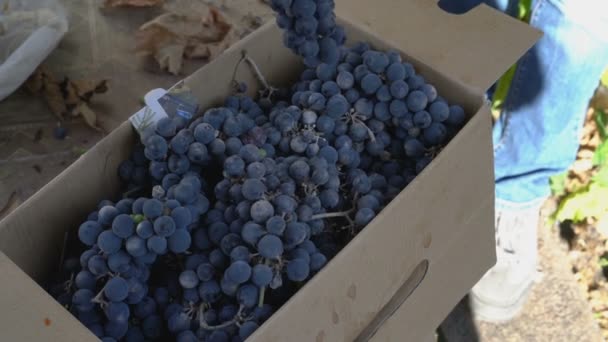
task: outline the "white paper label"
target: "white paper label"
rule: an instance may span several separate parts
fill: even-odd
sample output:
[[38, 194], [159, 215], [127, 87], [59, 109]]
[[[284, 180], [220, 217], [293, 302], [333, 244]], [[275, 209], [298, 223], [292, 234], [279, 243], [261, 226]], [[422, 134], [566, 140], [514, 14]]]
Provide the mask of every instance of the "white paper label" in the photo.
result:
[[131, 116], [129, 120], [141, 136], [145, 135], [145, 132], [152, 127], [161, 119], [168, 117], [173, 118], [177, 116], [183, 117], [187, 120], [191, 120], [198, 110], [198, 105], [197, 100], [182, 80], [169, 89], [168, 91], [160, 88], [152, 90], [146, 94], [144, 98], [146, 106], [136, 113]]
[[149, 91], [144, 98], [147, 105], [131, 116], [129, 120], [140, 135], [162, 118], [166, 117], [168, 116], [165, 110], [163, 109], [158, 100], [168, 92], [163, 89], [160, 88]]

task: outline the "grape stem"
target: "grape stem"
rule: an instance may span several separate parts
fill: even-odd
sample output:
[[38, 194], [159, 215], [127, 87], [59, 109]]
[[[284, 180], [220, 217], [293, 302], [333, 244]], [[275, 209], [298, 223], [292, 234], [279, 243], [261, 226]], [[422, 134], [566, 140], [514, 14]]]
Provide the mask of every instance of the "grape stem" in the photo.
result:
[[352, 210], [347, 210], [349, 211], [337, 212], [325, 213], [313, 215], [310, 220], [316, 220], [328, 218], [346, 217], [348, 218], [350, 213], [352, 213]]
[[245, 307], [242, 305], [240, 306], [238, 311], [232, 320], [213, 326], [208, 325], [204, 318], [205, 307], [202, 304], [199, 308], [199, 326], [206, 330], [216, 330], [223, 329], [232, 325], [238, 323], [241, 318], [242, 313]]
[[307, 195], [312, 195], [316, 194], [318, 186], [310, 183], [304, 183], [302, 184], [304, 192]]
[[249, 57], [246, 50], [243, 50], [241, 58], [237, 64], [233, 73], [232, 82], [233, 86], [238, 85], [238, 83], [236, 80], [236, 75], [239, 68], [242, 62], [246, 62], [253, 70], [254, 74], [256, 78], [262, 85], [264, 89], [259, 92], [263, 93], [266, 92], [268, 93], [266, 97], [270, 98], [277, 89], [277, 88], [270, 86], [266, 79], [263, 75], [259, 67], [251, 57]]
[[427, 153], [433, 158], [434, 158], [441, 152], [442, 148], [439, 146], [435, 147], [432, 147], [428, 149]]
[[262, 84], [265, 88], [265, 89], [269, 89], [271, 88], [268, 83], [267, 81], [261, 72], [261, 71], [255, 62], [248, 56], [246, 51], [243, 51], [243, 58], [252, 68], [257, 78]]
[[235, 89], [238, 89], [238, 82], [236, 79], [236, 75], [240, 66], [244, 60], [244, 56], [242, 56], [240, 60], [237, 63], [233, 72], [231, 83], [232, 83], [233, 87], [235, 87]]
[[258, 306], [259, 308], [263, 307], [264, 303], [265, 296], [266, 286], [265, 286], [261, 288], [259, 297]]
[[[196, 307], [196, 306], [193, 302], [189, 302], [187, 308], [185, 308], [184, 312], [191, 320], [197, 312]], [[205, 304], [201, 304], [202, 307]]]
[[285, 261], [280, 257], [277, 258], [276, 263], [273, 267], [275, 270], [280, 271], [283, 267], [285, 265]]
[[343, 217], [347, 220], [349, 224], [348, 227], [356, 226], [353, 220], [350, 216], [354, 209], [351, 209], [346, 211], [340, 212], [326, 213], [313, 215], [310, 220], [315, 220], [329, 218], [334, 218]]
[[375, 142], [376, 138], [374, 133], [373, 132], [365, 123], [365, 117], [360, 114], [353, 109], [351, 109], [351, 111], [344, 117], [343, 118], [347, 123], [350, 121], [353, 123], [357, 123], [362, 125], [367, 131], [369, 137], [372, 142]]
[[[258, 305], [260, 308], [263, 307], [265, 298], [265, 293], [267, 286], [265, 286], [261, 288], [259, 298]], [[266, 258], [264, 258], [264, 264], [268, 266], [272, 266], [272, 261]]]
[[353, 120], [353, 122], [361, 124], [367, 130], [369, 137], [372, 142], [375, 142], [376, 140], [375, 135], [371, 129], [361, 120], [355, 117], [351, 120]]
[[91, 298], [91, 302], [99, 304], [103, 309], [107, 303], [103, 298], [103, 293], [105, 289], [105, 284], [104, 286], [99, 292], [92, 300]]
[[64, 290], [69, 293], [69, 291], [70, 293], [74, 284], [75, 273], [74, 275], [73, 271], [70, 275], [70, 279], [67, 280], [64, 284]]

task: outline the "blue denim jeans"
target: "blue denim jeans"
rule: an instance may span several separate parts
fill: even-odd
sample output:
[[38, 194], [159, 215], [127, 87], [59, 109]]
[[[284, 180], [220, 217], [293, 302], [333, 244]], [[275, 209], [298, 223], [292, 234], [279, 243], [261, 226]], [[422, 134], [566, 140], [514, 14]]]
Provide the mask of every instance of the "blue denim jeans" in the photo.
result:
[[[593, 94], [603, 70], [608, 64], [608, 2], [604, 0], [535, 0], [529, 24], [543, 31], [544, 35], [519, 61], [514, 78], [500, 117], [493, 128], [497, 209], [504, 208], [514, 208], [537, 204], [550, 194], [549, 177], [567, 170], [576, 157], [581, 130], [589, 101]], [[501, 0], [441, 0], [441, 6], [446, 10], [463, 13], [482, 2], [511, 15], [517, 14], [517, 1]]]

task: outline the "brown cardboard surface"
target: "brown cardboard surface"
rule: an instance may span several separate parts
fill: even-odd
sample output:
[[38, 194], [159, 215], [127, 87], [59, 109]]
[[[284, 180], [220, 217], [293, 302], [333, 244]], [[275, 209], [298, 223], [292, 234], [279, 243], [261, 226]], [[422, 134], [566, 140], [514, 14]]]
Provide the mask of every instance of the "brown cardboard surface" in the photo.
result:
[[[445, 12], [437, 6], [438, 0], [384, 0], [381, 6], [370, 5], [370, 0], [336, 0], [337, 11], [342, 17], [370, 26], [373, 22], [374, 29], [385, 34], [380, 38], [403, 48], [409, 55], [424, 56], [425, 63], [442, 74], [449, 75], [459, 81], [480, 91], [485, 91], [540, 38], [541, 32], [520, 21], [503, 14], [484, 4], [478, 6], [467, 13], [460, 15], [456, 15]], [[394, 25], [399, 21], [399, 26]]]
[[[436, 172], [428, 177], [445, 178], [450, 186], [444, 189], [444, 198], [456, 198], [459, 191], [467, 191], [473, 196], [460, 197], [467, 200], [455, 201], [446, 206], [434, 201], [433, 208], [441, 208], [439, 217], [420, 222], [421, 225], [428, 224], [425, 230], [432, 240], [428, 249], [429, 268], [425, 278], [416, 290], [392, 316], [387, 319], [370, 341], [379, 342], [395, 341], [395, 336], [400, 336], [409, 327], [416, 327], [415, 331], [408, 331], [408, 340], [417, 341], [424, 338], [424, 332], [432, 331], [444, 319], [463, 296], [495, 262], [494, 225], [494, 192], [481, 184], [493, 184], [494, 178], [493, 167], [485, 168], [480, 162], [493, 158], [491, 146], [478, 144], [479, 141], [491, 141], [490, 119], [487, 114], [490, 107], [483, 107], [467, 128], [468, 132], [455, 138], [454, 144], [445, 149], [444, 154], [429, 173]], [[427, 203], [431, 196], [423, 190], [416, 197], [419, 201]], [[456, 233], [451, 229], [461, 225], [465, 226]], [[481, 186], [485, 189], [472, 190]], [[431, 214], [439, 211], [434, 209]]]
[[[382, 321], [371, 340], [386, 341], [417, 341], [428, 336], [456, 303], [494, 262], [493, 211], [493, 175], [489, 109], [481, 92], [476, 93], [456, 80], [431, 68], [426, 61], [426, 55], [413, 53], [406, 43], [400, 48], [426, 78], [436, 86], [440, 94], [452, 102], [462, 104], [470, 117], [469, 122], [436, 159], [339, 254], [248, 340], [253, 341], [353, 341], [395, 296], [419, 264], [425, 260], [429, 262], [427, 273], [391, 318]], [[74, 231], [82, 219], [95, 208], [98, 201], [115, 194], [118, 186], [116, 168], [128, 154], [135, 135], [129, 123], [124, 123], [24, 204], [0, 222], [0, 250], [27, 274], [37, 280], [41, 280], [56, 267], [65, 231]], [[296, 77], [301, 67], [296, 58], [282, 46], [279, 30], [271, 22], [233, 47], [220, 57], [188, 78], [186, 82], [194, 91], [203, 108], [221, 101], [227, 92], [234, 68], [244, 49], [256, 61], [271, 83], [282, 83]], [[16, 277], [0, 285], [0, 291], [5, 292], [24, 283], [39, 297], [36, 304], [24, 309], [33, 312], [47, 311], [58, 305], [28, 278]], [[370, 41], [375, 47], [385, 49], [392, 46], [344, 21], [349, 39]], [[64, 340], [86, 341], [84, 326], [72, 326], [63, 336]], [[20, 274], [13, 264], [0, 262], [0, 271]], [[20, 324], [35, 324], [34, 314], [20, 318]], [[251, 76], [244, 67], [238, 78], [252, 82]], [[11, 314], [5, 314], [7, 327], [15, 323]], [[48, 339], [20, 339], [16, 340], [43, 341]], [[491, 53], [500, 55], [505, 52], [499, 50]], [[444, 45], [457, 44], [443, 40]], [[17, 330], [10, 333], [21, 337]]]
[[35, 283], [7, 257], [0, 251], [0, 270], [3, 278], [0, 293], [0, 307], [2, 312], [0, 316], [0, 342], [55, 341], [93, 341], [98, 340], [93, 334], [83, 327], [79, 321], [71, 315], [49, 295]]
[[0, 250], [31, 277], [38, 281], [45, 278], [58, 267], [65, 234], [67, 232], [73, 233], [91, 211], [95, 209], [101, 198], [114, 198], [118, 188], [117, 167], [122, 160], [128, 158], [134, 137], [131, 133], [131, 125], [125, 123], [83, 155], [65, 170], [0, 222]]

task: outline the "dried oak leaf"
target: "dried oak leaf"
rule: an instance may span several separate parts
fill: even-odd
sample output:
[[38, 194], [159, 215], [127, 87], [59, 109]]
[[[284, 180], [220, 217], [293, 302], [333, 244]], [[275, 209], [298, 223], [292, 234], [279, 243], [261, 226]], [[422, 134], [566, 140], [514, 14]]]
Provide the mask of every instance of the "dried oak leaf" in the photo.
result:
[[96, 130], [100, 131], [101, 129], [97, 124], [97, 116], [93, 110], [88, 105], [94, 93], [103, 93], [107, 91], [107, 80], [103, 80], [96, 82], [85, 80], [79, 80], [73, 81], [66, 77], [62, 83], [62, 87], [64, 95], [64, 100], [68, 109], [71, 110], [72, 116], [82, 116], [87, 125]]
[[34, 95], [42, 96], [53, 113], [63, 122], [67, 113], [73, 116], [82, 116], [85, 122], [93, 129], [100, 130], [97, 124], [96, 115], [87, 104], [91, 101], [93, 95], [97, 93], [105, 93], [108, 89], [107, 80], [96, 81], [86, 80], [72, 80], [66, 77], [60, 82], [55, 79], [54, 76], [43, 67], [39, 67], [30, 77], [23, 86]]
[[169, 44], [164, 46], [159, 47], [155, 55], [155, 57], [160, 66], [162, 70], [167, 70], [171, 73], [177, 75], [180, 71], [182, 67], [182, 62], [185, 49], [185, 46], [181, 44]]
[[77, 90], [79, 97], [88, 102], [95, 93], [100, 94], [104, 93], [108, 91], [108, 84], [107, 80], [96, 81], [86, 80], [72, 80], [71, 83], [73, 87]]
[[208, 6], [202, 15], [182, 14], [171, 12], [163, 14], [149, 22], [142, 25], [136, 35], [136, 51], [145, 56], [153, 56], [161, 68], [177, 75], [181, 71], [183, 59], [204, 58], [211, 59], [224, 50], [236, 39], [232, 34], [232, 26], [221, 13], [218, 9]]
[[72, 116], [82, 116], [87, 125], [96, 130], [101, 131], [103, 130], [97, 125], [97, 115], [93, 110], [89, 108], [86, 102], [82, 102], [76, 107], [72, 111]]
[[64, 120], [64, 115], [67, 111], [67, 107], [65, 103], [63, 94], [60, 86], [51, 73], [47, 71], [44, 67], [40, 67], [29, 77], [24, 86], [32, 93], [43, 97], [47, 103], [51, 110], [51, 112], [61, 120]]
[[103, 6], [107, 8], [110, 7], [151, 7], [161, 5], [165, 0], [105, 0], [104, 4]]
[[70, 109], [78, 105], [82, 102], [89, 102], [95, 93], [104, 93], [108, 90], [107, 85], [107, 80], [96, 81], [84, 80], [72, 80], [66, 77], [61, 84], [61, 88], [64, 94], [64, 97], [66, 104]]

